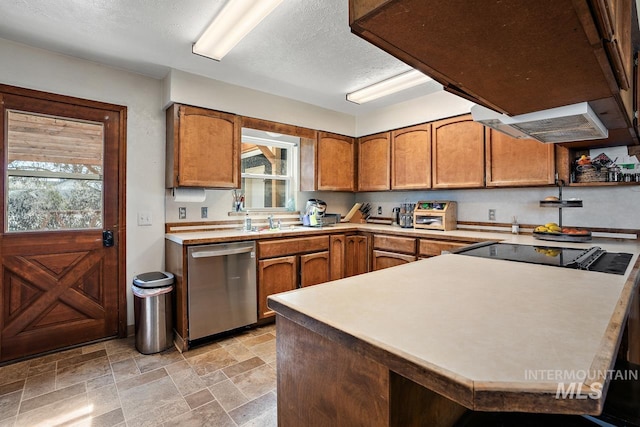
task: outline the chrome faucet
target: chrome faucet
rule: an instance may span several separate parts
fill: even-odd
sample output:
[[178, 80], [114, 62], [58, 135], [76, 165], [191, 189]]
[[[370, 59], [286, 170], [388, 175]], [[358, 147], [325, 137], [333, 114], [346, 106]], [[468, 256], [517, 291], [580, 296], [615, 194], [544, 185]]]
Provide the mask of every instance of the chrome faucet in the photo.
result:
[[274, 215], [269, 215], [267, 218], [269, 226], [269, 229], [274, 229], [273, 216]]

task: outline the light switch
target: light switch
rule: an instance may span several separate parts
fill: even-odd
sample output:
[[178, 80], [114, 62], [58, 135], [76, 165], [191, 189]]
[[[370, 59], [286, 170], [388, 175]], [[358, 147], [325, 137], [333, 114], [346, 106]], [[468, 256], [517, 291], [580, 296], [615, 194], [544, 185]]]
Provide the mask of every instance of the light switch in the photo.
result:
[[138, 216], [137, 221], [139, 226], [148, 226], [152, 225], [152, 217], [151, 212], [147, 211], [140, 211], [139, 213], [138, 211]]

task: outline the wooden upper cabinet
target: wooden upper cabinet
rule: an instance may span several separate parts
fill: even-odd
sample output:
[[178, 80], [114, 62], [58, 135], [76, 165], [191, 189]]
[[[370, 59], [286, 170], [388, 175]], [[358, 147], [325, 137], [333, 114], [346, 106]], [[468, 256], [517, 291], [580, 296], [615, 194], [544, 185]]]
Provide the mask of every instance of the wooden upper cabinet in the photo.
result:
[[533, 186], [555, 184], [555, 165], [554, 144], [545, 144], [532, 139], [516, 139], [502, 133], [487, 128], [486, 151], [486, 183], [487, 187], [510, 186]]
[[[326, 191], [355, 191], [355, 138], [324, 132], [318, 132], [315, 161], [317, 162], [314, 169], [316, 170], [315, 190]], [[306, 166], [308, 169], [308, 164], [304, 165], [301, 164], [301, 168]]]
[[167, 146], [167, 168], [166, 187], [240, 188], [240, 150], [241, 132], [240, 117], [235, 115], [186, 105], [174, 104], [166, 110]]
[[431, 187], [431, 124], [422, 124], [393, 131], [391, 135], [391, 189], [396, 190], [425, 189]]
[[390, 158], [391, 154], [390, 149], [390, 132], [382, 133], [358, 138], [358, 191], [381, 191], [390, 189]]
[[433, 169], [432, 182], [433, 188], [474, 188], [483, 187], [485, 171], [484, 162], [484, 135], [485, 129], [483, 125], [473, 121], [470, 114], [453, 118], [432, 122], [432, 154], [433, 158], [432, 165]]

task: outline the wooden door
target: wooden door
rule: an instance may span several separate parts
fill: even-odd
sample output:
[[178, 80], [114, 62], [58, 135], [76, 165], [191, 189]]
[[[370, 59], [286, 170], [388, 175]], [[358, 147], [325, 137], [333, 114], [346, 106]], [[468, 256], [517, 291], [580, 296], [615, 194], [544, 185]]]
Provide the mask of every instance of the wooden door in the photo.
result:
[[[126, 292], [123, 261], [125, 256], [124, 199], [124, 176], [126, 120], [126, 108], [117, 106], [4, 86], [0, 86], [3, 119], [0, 123], [3, 177], [0, 186], [6, 202], [1, 205], [2, 229], [0, 239], [1, 256], [0, 361], [10, 360], [126, 333]], [[109, 230], [113, 235], [111, 247], [103, 245], [103, 230]], [[83, 209], [73, 197], [79, 197], [86, 205]]]
[[300, 258], [300, 286], [305, 287], [327, 282], [329, 281], [329, 251], [323, 251], [323, 252], [301, 255]]
[[358, 139], [358, 191], [381, 191], [390, 189], [390, 133], [386, 132], [378, 134], [364, 137]]
[[391, 189], [396, 190], [427, 189], [431, 187], [431, 124], [423, 124], [393, 131], [391, 142]]
[[167, 109], [167, 187], [185, 186], [190, 187], [223, 188], [240, 188], [240, 156], [241, 130], [240, 117], [235, 115], [197, 107], [175, 104]]
[[369, 271], [368, 254], [368, 240], [367, 236], [355, 235], [346, 237], [345, 262], [345, 277], [350, 277], [356, 275], [367, 273]]
[[329, 251], [330, 255], [330, 280], [336, 280], [345, 277], [345, 256], [346, 242], [345, 244], [346, 237], [343, 233], [339, 235], [330, 235], [330, 247]]
[[340, 135], [323, 132], [318, 132], [317, 157], [317, 190], [326, 191], [355, 191], [355, 159], [354, 138]]
[[374, 271], [399, 265], [405, 264], [411, 262], [418, 260], [414, 255], [408, 255], [378, 250], [374, 250], [372, 255], [373, 269]]
[[487, 129], [486, 160], [486, 185], [491, 187], [506, 186], [532, 186], [549, 185], [555, 183], [555, 165], [554, 144], [547, 144], [531, 139], [517, 139], [491, 129]]
[[297, 285], [298, 270], [297, 265], [297, 255], [287, 256], [262, 260], [258, 261], [258, 289], [259, 309], [258, 318], [261, 319], [274, 316], [276, 313], [269, 309], [267, 305], [267, 296], [291, 290], [296, 289]]
[[474, 188], [483, 187], [485, 170], [484, 163], [484, 126], [472, 120], [470, 114], [459, 117], [437, 121], [432, 124], [432, 145], [433, 167], [432, 184], [433, 188]]

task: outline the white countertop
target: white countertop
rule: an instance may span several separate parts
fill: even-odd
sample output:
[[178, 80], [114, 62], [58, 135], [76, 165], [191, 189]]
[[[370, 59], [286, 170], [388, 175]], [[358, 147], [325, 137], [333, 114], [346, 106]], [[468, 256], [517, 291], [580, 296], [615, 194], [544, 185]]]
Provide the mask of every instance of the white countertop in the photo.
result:
[[[451, 380], [469, 387], [474, 397], [479, 390], [506, 393], [501, 401], [508, 405], [510, 392], [522, 398], [523, 393], [546, 393], [552, 406], [559, 382], [581, 381], [556, 375], [557, 371], [579, 374], [611, 368], [617, 349], [617, 342], [635, 284], [637, 272], [633, 268], [639, 256], [637, 243], [596, 243], [607, 250], [624, 250], [635, 254], [625, 276], [450, 254], [276, 295], [270, 298], [270, 308], [295, 321], [306, 319], [356, 338], [429, 372], [438, 372]], [[503, 241], [513, 243], [541, 243], [529, 236], [513, 236]], [[562, 241], [563, 246], [593, 247], [594, 242], [572, 245]], [[476, 401], [477, 409], [492, 409]]]

